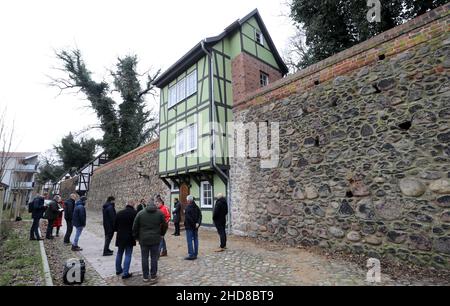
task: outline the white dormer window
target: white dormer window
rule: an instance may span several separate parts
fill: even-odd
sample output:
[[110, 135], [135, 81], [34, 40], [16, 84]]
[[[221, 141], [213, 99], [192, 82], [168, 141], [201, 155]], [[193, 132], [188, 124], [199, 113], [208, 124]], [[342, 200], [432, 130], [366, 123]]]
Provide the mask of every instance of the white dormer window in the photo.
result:
[[264, 45], [264, 37], [262, 33], [258, 30], [255, 29], [255, 39], [258, 44], [263, 45]]
[[169, 92], [168, 107], [170, 108], [175, 105], [189, 97], [197, 92], [197, 70], [192, 71], [187, 77], [181, 79], [175, 84], [169, 88]]
[[260, 86], [263, 87], [267, 86], [269, 83], [269, 75], [261, 71], [260, 74]]

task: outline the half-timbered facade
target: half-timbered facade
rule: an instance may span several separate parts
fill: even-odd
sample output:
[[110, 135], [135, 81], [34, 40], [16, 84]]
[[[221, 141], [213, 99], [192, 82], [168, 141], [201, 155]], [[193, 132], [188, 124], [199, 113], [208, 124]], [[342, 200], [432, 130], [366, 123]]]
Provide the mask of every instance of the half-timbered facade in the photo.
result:
[[184, 204], [188, 194], [193, 195], [202, 210], [205, 224], [212, 224], [212, 212], [215, 196], [219, 193], [227, 195], [229, 163], [228, 142], [229, 134], [227, 130], [227, 122], [233, 122], [232, 106], [235, 102], [247, 94], [284, 76], [288, 70], [276, 49], [259, 13], [257, 9], [242, 19], [236, 21], [229, 26], [218, 36], [204, 39], [153, 82], [160, 90], [160, 131], [159, 176], [171, 190], [170, 205], [176, 196]]
[[108, 161], [108, 156], [104, 151], [94, 159], [83, 167], [78, 170], [77, 173], [78, 178], [76, 188], [76, 192], [81, 196], [87, 195], [89, 188], [92, 176], [95, 170], [102, 165], [106, 164], [109, 160]]

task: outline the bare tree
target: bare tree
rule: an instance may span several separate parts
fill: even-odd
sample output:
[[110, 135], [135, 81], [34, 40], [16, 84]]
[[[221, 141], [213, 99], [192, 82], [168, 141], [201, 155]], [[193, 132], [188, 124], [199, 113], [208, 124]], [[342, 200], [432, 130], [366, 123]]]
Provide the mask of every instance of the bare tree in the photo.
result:
[[[7, 163], [10, 157], [10, 153], [13, 141], [14, 131], [14, 120], [11, 125], [8, 125], [7, 120], [7, 112], [6, 108], [0, 111], [0, 183], [2, 183], [5, 173]], [[1, 226], [3, 215], [3, 211], [4, 189], [3, 192], [0, 192], [0, 238], [1, 236]], [[0, 185], [0, 190], [3, 189]]]
[[287, 47], [283, 51], [283, 59], [289, 69], [289, 73], [295, 73], [303, 68], [301, 64], [303, 59], [307, 56], [306, 36], [304, 30], [300, 28], [297, 28], [296, 32], [293, 36], [288, 39]]

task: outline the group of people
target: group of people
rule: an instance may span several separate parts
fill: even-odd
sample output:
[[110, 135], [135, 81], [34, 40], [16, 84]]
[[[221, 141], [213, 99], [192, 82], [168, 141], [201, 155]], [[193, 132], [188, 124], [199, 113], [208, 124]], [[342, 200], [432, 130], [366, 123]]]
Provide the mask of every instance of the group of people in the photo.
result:
[[[156, 195], [148, 203], [143, 199], [138, 203], [130, 201], [123, 210], [116, 212], [115, 205], [115, 200], [113, 196], [108, 197], [102, 208], [105, 242], [103, 248], [103, 256], [111, 256], [115, 253], [109, 247], [116, 232], [116, 248], [118, 248], [115, 261], [117, 275], [125, 279], [131, 278], [133, 274], [129, 272], [132, 258], [133, 249], [138, 241], [141, 249], [143, 281], [157, 283], [158, 259], [167, 255], [167, 246], [165, 236], [168, 230], [171, 214], [160, 195]], [[60, 196], [56, 195], [46, 204], [47, 194], [36, 196], [30, 204], [30, 212], [32, 213], [33, 223], [30, 233], [30, 240], [42, 240], [38, 231], [39, 221], [42, 217], [48, 220], [46, 238], [53, 239], [53, 227], [58, 228], [56, 233], [58, 237], [62, 221], [63, 211], [67, 226], [64, 238], [64, 244], [72, 244], [72, 251], [82, 251], [78, 243], [83, 230], [86, 225], [86, 211], [85, 206], [87, 198], [84, 196], [80, 197], [76, 194], [72, 194], [64, 203]], [[184, 260], [197, 260], [199, 245], [198, 231], [202, 223], [202, 213], [195, 201], [193, 195], [186, 197], [187, 204], [184, 210], [184, 224], [186, 235], [188, 255]], [[220, 247], [215, 251], [220, 252], [226, 250], [226, 217], [228, 213], [228, 206], [225, 198], [222, 194], [218, 194], [213, 213], [213, 220], [220, 238]], [[180, 224], [183, 207], [176, 197], [172, 211], [175, 230], [172, 235], [180, 237]], [[76, 230], [75, 236], [72, 242], [70, 240], [74, 226]]]
[[[47, 239], [54, 239], [53, 233], [53, 229], [56, 228], [56, 237], [58, 237], [60, 229], [62, 225], [62, 221], [63, 215], [66, 222], [67, 227], [63, 242], [67, 245], [72, 245], [72, 251], [80, 251], [82, 250], [78, 245], [81, 234], [86, 224], [86, 213], [85, 206], [87, 198], [84, 196], [80, 197], [76, 194], [71, 194], [69, 198], [63, 202], [60, 195], [54, 195], [52, 200], [49, 200], [49, 196], [47, 192], [42, 195], [37, 194], [29, 204], [29, 212], [31, 213], [33, 221], [30, 231], [30, 240], [44, 240], [39, 233], [39, 228], [40, 220], [44, 218], [47, 220], [47, 227], [45, 237]], [[74, 226], [76, 229], [76, 233], [72, 243], [70, 240]]]

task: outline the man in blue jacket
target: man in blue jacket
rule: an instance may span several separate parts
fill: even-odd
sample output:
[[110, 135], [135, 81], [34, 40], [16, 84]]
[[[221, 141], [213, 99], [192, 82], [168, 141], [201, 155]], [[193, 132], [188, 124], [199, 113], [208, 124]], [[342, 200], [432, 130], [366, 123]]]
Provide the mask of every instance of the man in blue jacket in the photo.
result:
[[73, 215], [72, 222], [73, 226], [76, 228], [76, 232], [74, 240], [72, 246], [72, 251], [82, 251], [82, 248], [79, 247], [78, 244], [79, 239], [83, 230], [86, 225], [86, 212], [85, 205], [87, 198], [84, 196], [79, 199], [79, 200], [76, 204]]

